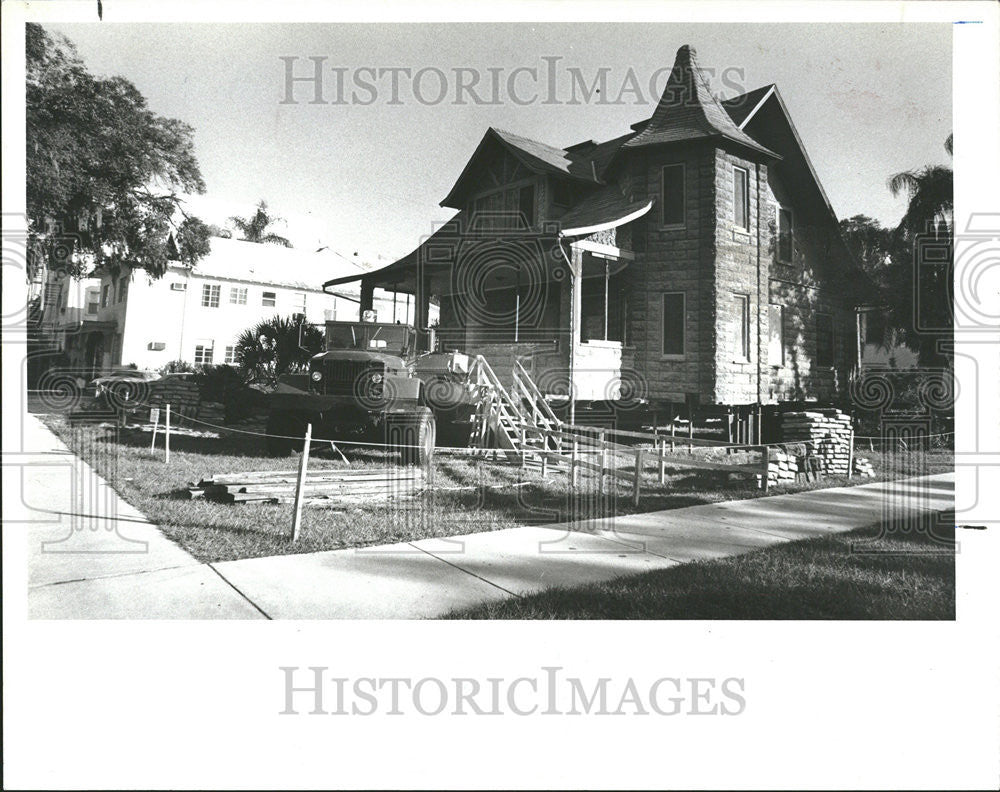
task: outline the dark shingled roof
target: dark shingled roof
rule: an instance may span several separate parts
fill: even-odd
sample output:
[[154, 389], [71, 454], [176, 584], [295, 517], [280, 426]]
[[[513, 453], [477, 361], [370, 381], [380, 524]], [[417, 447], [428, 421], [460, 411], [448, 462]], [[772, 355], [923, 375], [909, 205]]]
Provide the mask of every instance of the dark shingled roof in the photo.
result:
[[646, 212], [652, 206], [650, 201], [630, 201], [622, 193], [617, 185], [608, 185], [587, 196], [557, 220], [562, 232], [567, 233], [575, 229], [587, 229], [599, 226], [604, 228], [617, 226], [626, 218], [636, 219], [635, 217]]
[[724, 138], [754, 151], [776, 159], [781, 158], [739, 129], [711, 92], [706, 75], [697, 64], [696, 51], [686, 44], [678, 50], [674, 65], [663, 94], [649, 122], [622, 146], [627, 148], [707, 138]]
[[527, 166], [536, 170], [553, 172], [557, 174], [576, 177], [596, 182], [597, 178], [586, 159], [575, 156], [564, 150], [501, 129], [491, 128], [494, 133], [509, 146], [515, 148]]

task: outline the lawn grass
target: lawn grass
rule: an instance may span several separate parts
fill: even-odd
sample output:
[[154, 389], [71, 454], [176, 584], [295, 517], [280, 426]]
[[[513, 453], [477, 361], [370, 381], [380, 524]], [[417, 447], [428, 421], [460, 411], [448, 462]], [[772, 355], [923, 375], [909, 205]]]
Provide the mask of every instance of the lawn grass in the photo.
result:
[[954, 529], [935, 529], [936, 536], [892, 526], [875, 526], [837, 535], [794, 542], [719, 560], [698, 562], [576, 587], [551, 589], [538, 594], [491, 603], [451, 613], [447, 618], [460, 619], [743, 619], [766, 620], [796, 619], [879, 620], [953, 620], [955, 616], [955, 560]]
[[[187, 486], [213, 474], [296, 469], [299, 455], [281, 459], [265, 456], [261, 437], [225, 431], [220, 438], [173, 435], [170, 466], [165, 465], [161, 439], [151, 452], [149, 433], [133, 429], [119, 430], [99, 425], [72, 425], [59, 415], [39, 416], [79, 457], [91, 464], [120, 494], [196, 558], [206, 562], [354, 547], [549, 523], [676, 508], [713, 502], [760, 497], [765, 493], [745, 477], [709, 472], [676, 471], [661, 485], [655, 472], [645, 474], [639, 506], [632, 504], [630, 482], [621, 480], [609, 487], [610, 497], [595, 499], [595, 479], [584, 477], [578, 490], [570, 489], [566, 475], [552, 472], [543, 480], [537, 469], [523, 471], [513, 464], [439, 452], [432, 467], [432, 485], [416, 499], [396, 501], [377, 500], [340, 509], [305, 508], [300, 539], [295, 545], [289, 541], [292, 505], [226, 504], [187, 499]], [[867, 454], [882, 477], [892, 478], [954, 469], [950, 452], [921, 455], [916, 466], [912, 457]], [[398, 465], [397, 456], [377, 450], [344, 447], [352, 468]], [[310, 470], [344, 467], [347, 463], [320, 444], [310, 457]], [[846, 477], [831, 478], [772, 489], [774, 494], [848, 484]]]

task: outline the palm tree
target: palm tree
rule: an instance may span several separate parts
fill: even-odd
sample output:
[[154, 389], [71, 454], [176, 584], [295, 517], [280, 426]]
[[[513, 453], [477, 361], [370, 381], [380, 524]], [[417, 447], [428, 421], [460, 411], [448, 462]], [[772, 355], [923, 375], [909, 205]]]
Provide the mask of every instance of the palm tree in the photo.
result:
[[[896, 328], [897, 339], [917, 353], [919, 365], [926, 367], [948, 366], [948, 356], [938, 348], [939, 342], [949, 339], [953, 322], [952, 295], [953, 258], [953, 170], [948, 166], [932, 165], [920, 169], [897, 173], [889, 179], [888, 186], [894, 196], [905, 192], [909, 198], [906, 212], [892, 235], [892, 261], [886, 278], [887, 314], [888, 326]], [[950, 156], [953, 150], [953, 134], [945, 142], [945, 149]], [[934, 247], [935, 256], [932, 262], [927, 251]], [[919, 295], [919, 304], [914, 303], [914, 294]]]
[[290, 248], [293, 244], [286, 238], [276, 234], [267, 232], [267, 228], [278, 222], [283, 222], [283, 219], [269, 213], [266, 201], [261, 199], [257, 206], [255, 214], [249, 218], [243, 218], [236, 216], [230, 217], [230, 221], [243, 235], [244, 242], [275, 244]]
[[236, 343], [235, 356], [242, 375], [245, 381], [274, 385], [280, 375], [304, 371], [311, 356], [323, 350], [324, 335], [313, 325], [303, 325], [300, 332], [300, 325], [295, 319], [276, 316], [258, 324], [242, 333]]
[[[920, 234], [932, 233], [937, 237], [951, 234], [953, 215], [953, 172], [950, 167], [931, 165], [915, 171], [906, 171], [893, 175], [888, 181], [888, 186], [894, 198], [905, 191], [909, 199], [907, 210], [895, 233], [904, 240], [912, 241]], [[949, 135], [945, 142], [945, 149], [950, 156], [953, 152], [953, 135]]]

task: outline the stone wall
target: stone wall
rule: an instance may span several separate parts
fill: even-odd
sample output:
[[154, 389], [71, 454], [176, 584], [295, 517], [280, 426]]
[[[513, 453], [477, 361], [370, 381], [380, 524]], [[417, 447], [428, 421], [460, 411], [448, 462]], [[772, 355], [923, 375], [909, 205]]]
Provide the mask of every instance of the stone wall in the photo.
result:
[[[629, 265], [629, 339], [635, 350], [635, 365], [646, 379], [650, 398], [683, 401], [688, 394], [710, 399], [713, 383], [714, 336], [711, 331], [714, 321], [714, 300], [712, 294], [712, 272], [715, 256], [714, 221], [715, 191], [714, 148], [703, 146], [690, 146], [661, 152], [635, 152], [630, 176], [633, 196], [637, 200], [657, 199], [654, 207], [633, 229], [633, 246], [636, 251], [636, 261]], [[685, 224], [683, 228], [663, 227], [660, 220], [660, 181], [663, 166], [678, 162], [685, 164]], [[683, 292], [685, 296], [685, 347], [683, 356], [667, 357], [662, 355], [662, 295], [666, 292]]]
[[[715, 357], [715, 384], [711, 401], [726, 404], [747, 404], [756, 402], [766, 387], [766, 376], [763, 372], [766, 362], [768, 329], [767, 292], [767, 262], [761, 249], [760, 240], [764, 233], [760, 223], [763, 206], [766, 202], [767, 167], [722, 149], [717, 149], [715, 159], [716, 204], [715, 323], [716, 352]], [[745, 230], [735, 224], [735, 204], [734, 171], [737, 167], [746, 170], [748, 180], [749, 228]], [[736, 297], [746, 297], [749, 301], [749, 356], [744, 358], [737, 342], [737, 332], [743, 315]]]

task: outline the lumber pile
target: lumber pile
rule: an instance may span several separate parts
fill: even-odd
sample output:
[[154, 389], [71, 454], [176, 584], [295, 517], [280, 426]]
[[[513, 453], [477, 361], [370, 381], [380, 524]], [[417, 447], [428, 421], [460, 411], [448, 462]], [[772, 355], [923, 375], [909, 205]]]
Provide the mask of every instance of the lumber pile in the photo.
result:
[[[325, 506], [362, 501], [385, 500], [416, 496], [423, 488], [423, 471], [417, 468], [361, 469], [344, 468], [307, 471], [304, 487], [304, 505]], [[294, 503], [298, 471], [287, 471], [270, 471], [213, 475], [188, 486], [189, 497], [225, 503]]]
[[851, 417], [836, 409], [823, 409], [814, 411], [795, 411], [780, 414], [780, 430], [782, 442], [802, 442], [806, 447], [806, 454], [819, 460], [819, 468], [822, 473], [832, 475], [847, 475], [850, 462]]

